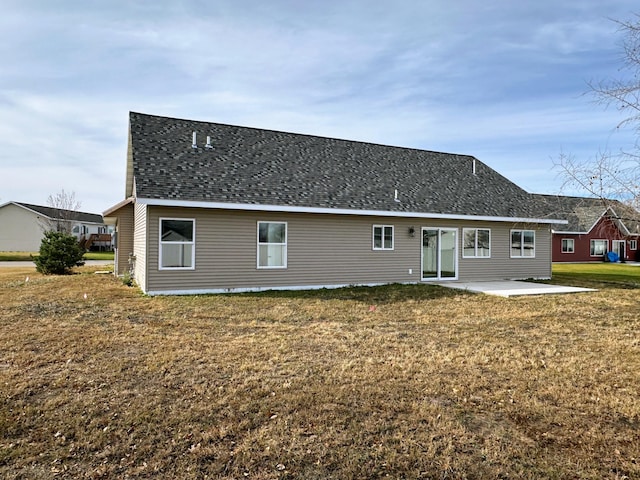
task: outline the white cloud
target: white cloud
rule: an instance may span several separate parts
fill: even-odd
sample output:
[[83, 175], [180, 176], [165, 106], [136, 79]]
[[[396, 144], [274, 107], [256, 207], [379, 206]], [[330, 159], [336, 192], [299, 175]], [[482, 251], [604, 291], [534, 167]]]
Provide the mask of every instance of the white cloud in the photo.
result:
[[127, 121], [126, 106], [93, 99], [77, 97], [68, 98], [34, 95], [9, 92], [13, 104], [0, 107], [0, 117], [12, 119], [0, 126], [0, 137], [4, 139], [2, 163], [0, 161], [0, 178], [9, 179], [2, 182], [0, 196], [3, 201], [12, 200], [39, 203], [45, 202], [48, 195], [62, 190], [75, 191], [78, 199], [93, 212], [99, 212], [121, 199], [123, 190], [126, 148], [126, 135]]
[[561, 149], [583, 155], [603, 144], [616, 148], [629, 137], [610, 133], [618, 119], [616, 111], [603, 112], [581, 97], [588, 80], [616, 72], [616, 26], [606, 17], [625, 18], [637, 6], [628, 0], [609, 5], [596, 0], [558, 4], [549, 0], [516, 3], [508, 0], [443, 2], [345, 0], [338, 2], [275, 0], [271, 2], [128, 1], [114, 0], [110, 2], [6, 0], [0, 20], [0, 143], [0, 177], [11, 179], [0, 187], [1, 200], [41, 201], [60, 188], [73, 191], [91, 211], [100, 211], [123, 198], [128, 110], [477, 155], [509, 178], [526, 178], [526, 184], [545, 186], [556, 181], [549, 176], [551, 160]]

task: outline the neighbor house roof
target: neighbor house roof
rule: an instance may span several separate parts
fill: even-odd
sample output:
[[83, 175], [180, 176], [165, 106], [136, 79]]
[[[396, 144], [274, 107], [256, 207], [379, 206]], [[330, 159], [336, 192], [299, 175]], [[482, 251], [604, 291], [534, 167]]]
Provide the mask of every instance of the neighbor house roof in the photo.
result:
[[11, 201], [3, 205], [13, 204], [53, 220], [58, 220], [63, 219], [83, 223], [87, 223], [104, 224], [102, 215], [90, 213], [61, 209], [45, 206], [36, 205], [27, 203]]
[[[543, 215], [529, 193], [472, 156], [446, 153], [214, 123], [131, 113], [129, 162], [127, 170], [127, 196], [134, 195], [139, 203], [191, 206], [213, 206], [254, 209], [280, 209], [288, 211], [366, 212], [370, 214], [478, 217], [502, 219], [539, 219], [553, 223]], [[197, 148], [192, 147], [195, 132]]]
[[602, 217], [606, 216], [612, 219], [624, 235], [640, 235], [640, 213], [631, 207], [617, 200], [602, 198], [568, 196], [554, 195], [536, 195], [541, 209], [546, 211], [546, 215], [558, 218], [564, 218], [569, 222], [565, 225], [554, 227], [556, 232], [587, 233], [594, 228]]

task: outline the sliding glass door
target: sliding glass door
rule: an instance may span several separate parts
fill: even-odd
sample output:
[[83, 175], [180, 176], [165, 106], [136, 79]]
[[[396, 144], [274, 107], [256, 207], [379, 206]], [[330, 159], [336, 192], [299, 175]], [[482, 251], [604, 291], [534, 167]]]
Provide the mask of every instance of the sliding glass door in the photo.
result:
[[422, 280], [430, 280], [457, 279], [457, 229], [443, 228], [436, 228], [422, 227]]

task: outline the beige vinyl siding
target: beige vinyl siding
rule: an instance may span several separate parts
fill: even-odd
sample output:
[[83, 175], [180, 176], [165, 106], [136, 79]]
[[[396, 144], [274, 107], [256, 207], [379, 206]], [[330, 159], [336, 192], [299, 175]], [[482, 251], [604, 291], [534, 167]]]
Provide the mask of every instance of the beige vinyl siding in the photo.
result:
[[40, 218], [36, 213], [16, 205], [9, 203], [0, 209], [0, 251], [33, 252], [39, 251], [46, 224], [45, 220]]
[[[547, 278], [551, 278], [551, 233], [549, 225], [536, 225], [501, 222], [464, 222], [458, 224], [467, 228], [489, 228], [491, 232], [491, 258], [462, 258], [461, 250], [459, 254], [459, 279], [464, 280], [471, 280]], [[510, 258], [511, 229], [531, 230], [535, 231], [535, 258]], [[462, 229], [458, 235], [462, 235]], [[460, 242], [460, 250], [463, 244]]]
[[[148, 208], [145, 204], [134, 203], [134, 223], [135, 227], [133, 240], [134, 266], [134, 277], [137, 284], [143, 291], [147, 291], [147, 258], [150, 247], [149, 243], [153, 244], [153, 241], [149, 242], [147, 237], [148, 219], [147, 214]], [[156, 234], [156, 243], [155, 248], [157, 253], [158, 238]]]
[[[400, 232], [396, 232], [396, 247], [394, 251], [372, 251], [372, 226], [374, 222], [381, 223], [380, 219], [323, 215], [281, 214], [250, 212], [209, 211], [200, 209], [176, 209], [149, 207], [149, 238], [158, 239], [158, 217], [191, 218], [196, 219], [195, 271], [159, 271], [157, 242], [150, 241], [148, 280], [148, 291], [168, 290], [231, 289], [294, 286], [314, 286], [344, 284], [407, 282], [420, 280], [418, 268], [420, 251], [408, 242], [398, 240]], [[257, 269], [257, 221], [287, 222], [287, 269]], [[417, 246], [418, 235], [411, 240]], [[409, 267], [413, 269], [412, 275], [407, 274]], [[406, 228], [401, 234], [408, 238]]]
[[[416, 283], [421, 281], [421, 227], [457, 228], [459, 280], [550, 277], [550, 240], [548, 228], [536, 229], [536, 259], [509, 259], [509, 236], [511, 228], [524, 228], [506, 223], [445, 221], [320, 214], [269, 213], [158, 207], [149, 206], [145, 222], [148, 228], [146, 281], [139, 283], [145, 291], [153, 293], [188, 291], [211, 291], [241, 289], [390, 283], [395, 282]], [[158, 252], [159, 246], [159, 217], [192, 218], [196, 221], [195, 270], [173, 271], [159, 270]], [[287, 222], [287, 269], [257, 269], [257, 221]], [[490, 259], [462, 259], [462, 227], [491, 229], [492, 250]], [[394, 250], [372, 250], [372, 226], [381, 224], [394, 226]], [[142, 266], [141, 255], [136, 247], [137, 264]], [[414, 227], [415, 235], [409, 235], [409, 227]], [[142, 238], [136, 245], [143, 245]]]
[[129, 261], [129, 257], [133, 252], [133, 205], [127, 204], [117, 211], [114, 215], [117, 216], [117, 239], [115, 265], [115, 275], [122, 275], [130, 270]]

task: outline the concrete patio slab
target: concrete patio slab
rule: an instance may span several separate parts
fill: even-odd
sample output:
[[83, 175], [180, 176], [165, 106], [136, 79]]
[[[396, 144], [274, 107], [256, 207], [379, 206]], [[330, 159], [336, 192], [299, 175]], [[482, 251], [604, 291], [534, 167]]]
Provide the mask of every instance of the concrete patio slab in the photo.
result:
[[591, 292], [598, 290], [593, 289], [577, 287], [542, 284], [530, 282], [506, 280], [504, 281], [489, 281], [467, 282], [440, 282], [438, 285], [445, 287], [498, 296], [507, 297], [529, 295], [564, 294], [569, 293]]

